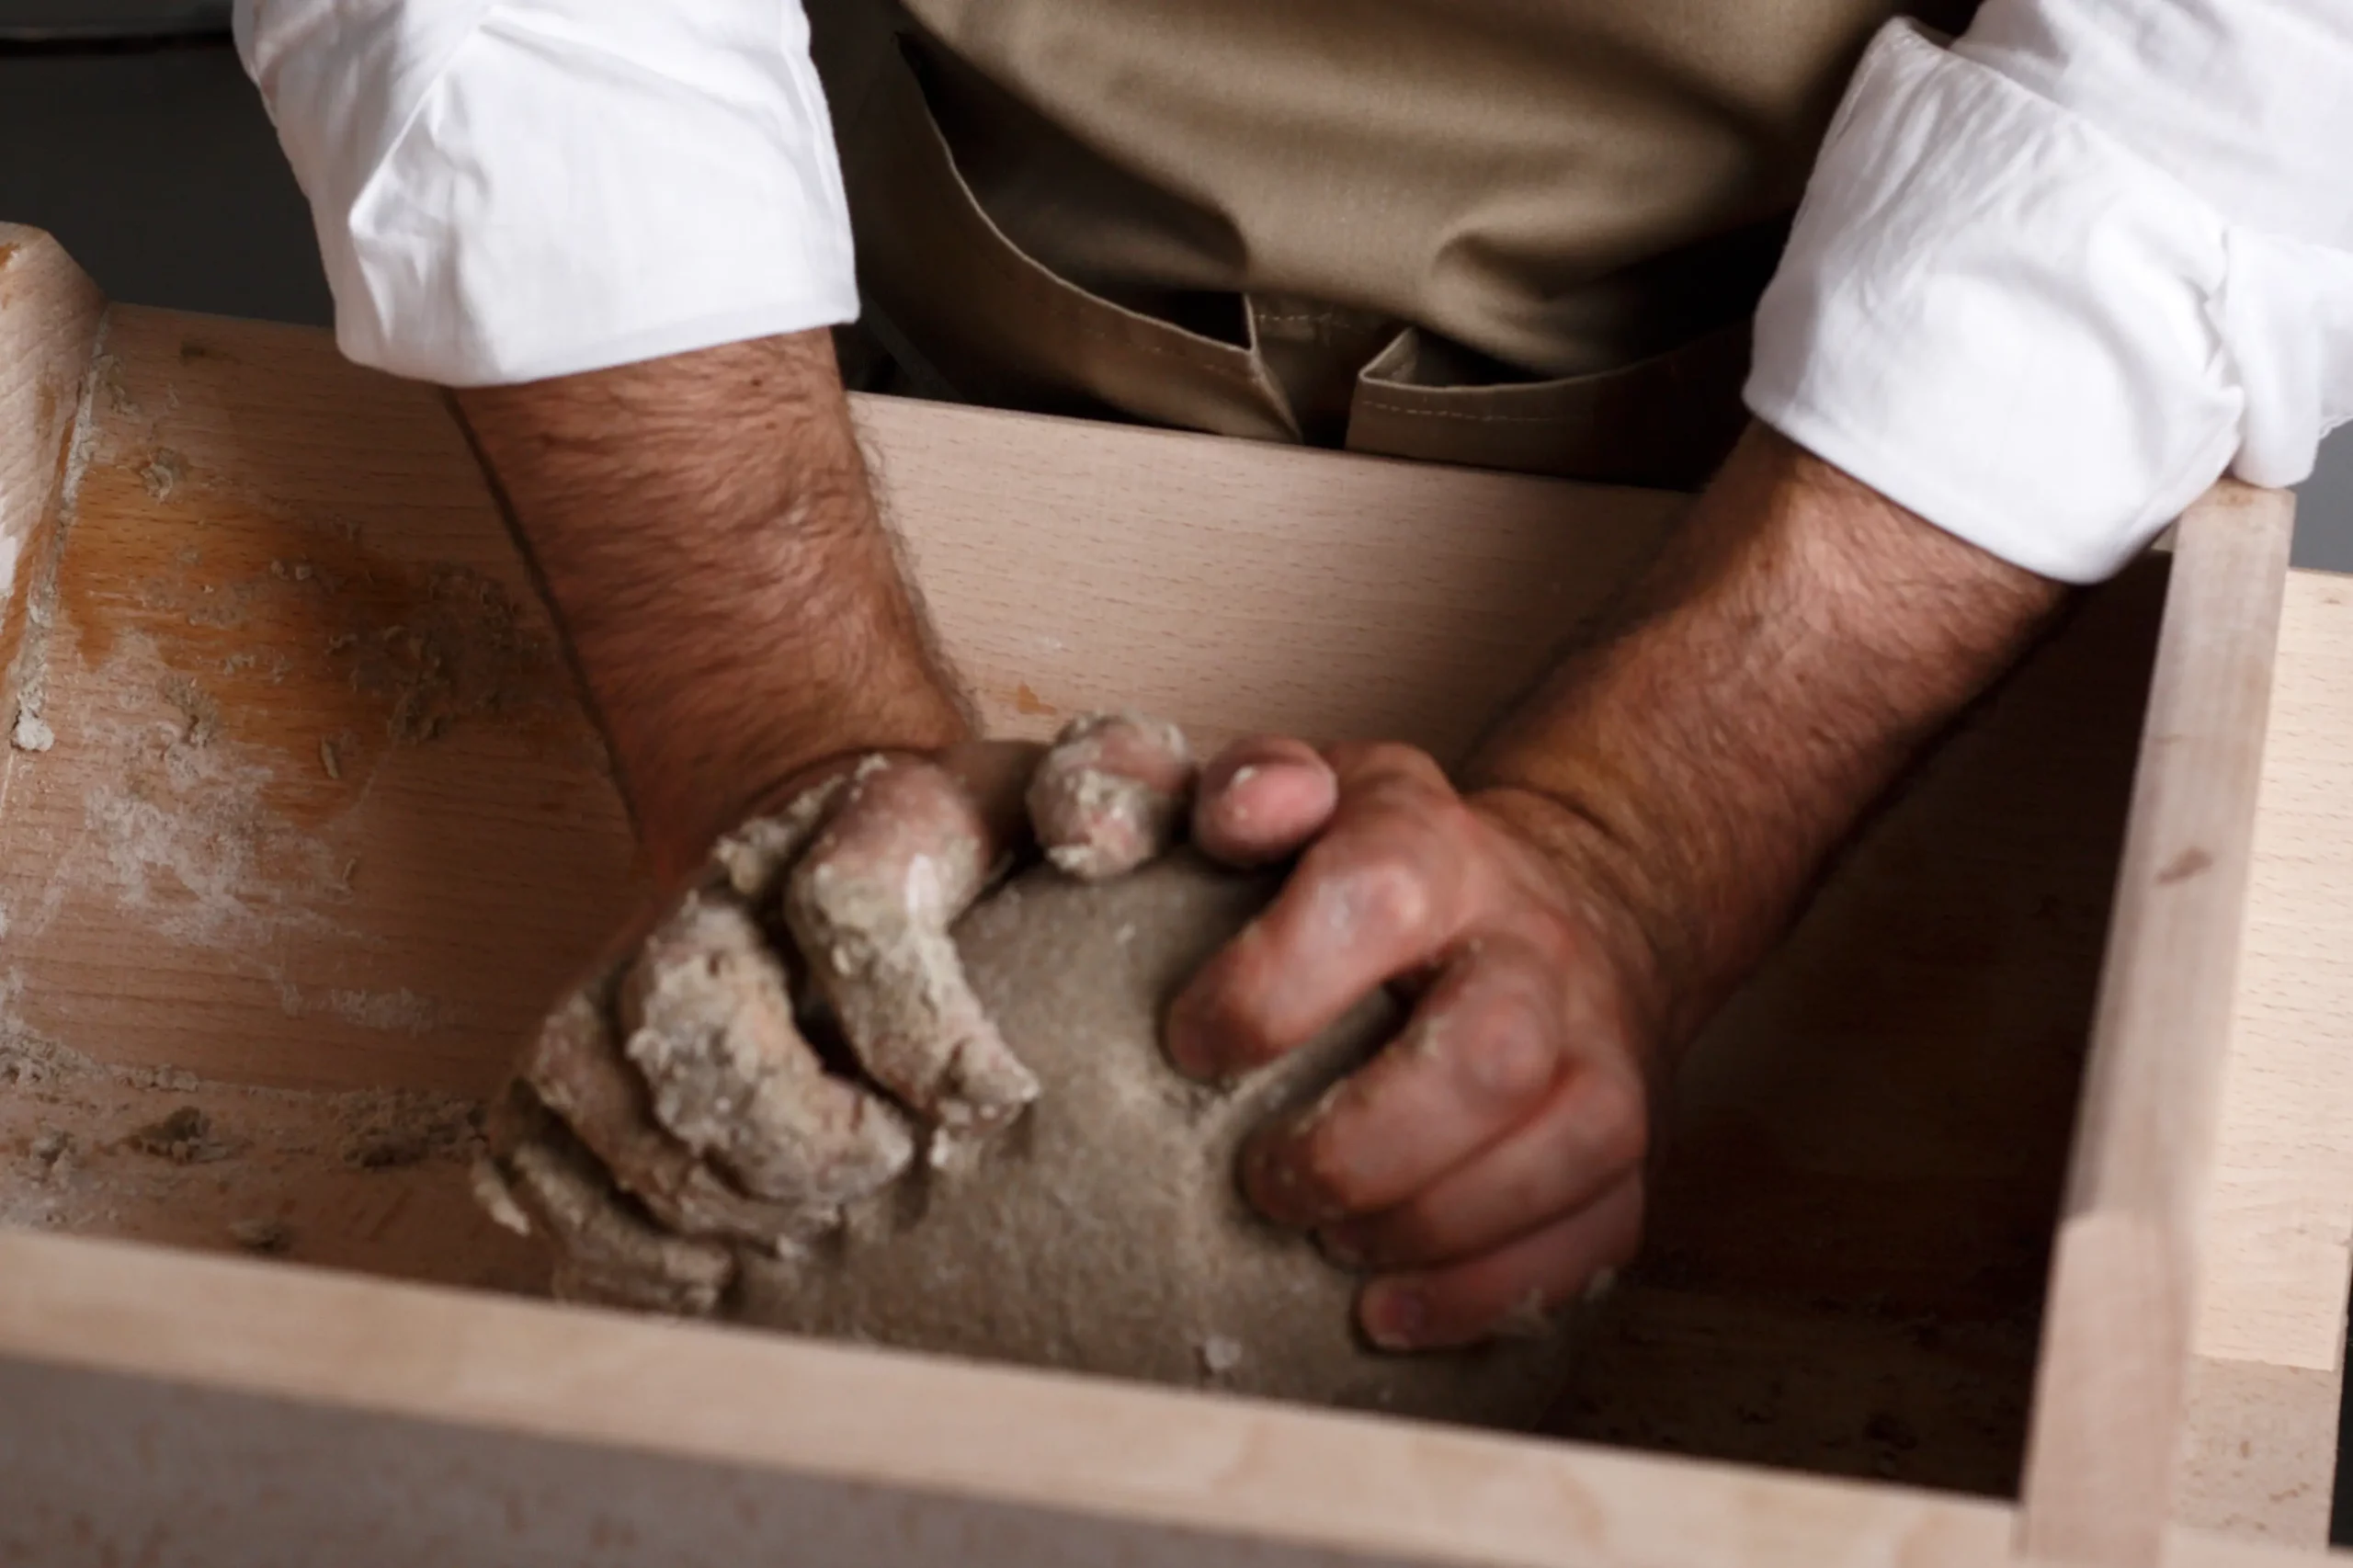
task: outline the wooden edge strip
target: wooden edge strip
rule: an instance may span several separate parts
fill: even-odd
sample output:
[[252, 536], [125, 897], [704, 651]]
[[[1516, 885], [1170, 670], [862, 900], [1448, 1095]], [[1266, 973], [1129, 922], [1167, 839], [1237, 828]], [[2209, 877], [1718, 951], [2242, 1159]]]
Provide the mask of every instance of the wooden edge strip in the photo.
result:
[[2021, 1520], [2025, 1550], [2038, 1559], [2139, 1568], [2161, 1558], [2183, 1425], [2202, 1221], [2211, 1179], [2265, 735], [2293, 517], [2292, 496], [2224, 481], [2183, 516], [2153, 677], [2066, 1195], [2056, 1241], [2027, 1459]]
[[2353, 1552], [2250, 1540], [2217, 1531], [2177, 1526], [2167, 1535], [2163, 1561], [2166, 1568], [2313, 1568], [2353, 1562]]
[[61, 501], [68, 494], [74, 432], [88, 392], [106, 301], [52, 238], [38, 229], [0, 222], [0, 799], [5, 791], [20, 699], [36, 721], [27, 733], [37, 737], [40, 686], [40, 586], [51, 576]]
[[[0, 1520], [0, 1549], [85, 1558], [119, 1539], [189, 1564], [412, 1562], [423, 1546], [450, 1563], [570, 1562], [619, 1539], [630, 1561], [733, 1562], [790, 1541], [793, 1562], [859, 1568], [932, 1568], [943, 1556], [983, 1565], [1120, 1562], [1163, 1568], [1226, 1558], [1297, 1568], [1417, 1568], [1476, 1563], [1600, 1568], [1997, 1568], [2017, 1561], [2014, 1509], [1997, 1502], [1431, 1426], [820, 1344], [128, 1244], [0, 1231], [0, 1465], [17, 1500]], [[2168, 1568], [2279, 1568], [2353, 1560], [2175, 1529], [2161, 1542]]]
[[[1684, 1564], [1690, 1568], [1817, 1568], [1821, 1563], [1993, 1564], [2007, 1559], [2013, 1526], [2006, 1505], [1878, 1485], [1803, 1477], [829, 1345], [340, 1276], [290, 1266], [179, 1255], [121, 1244], [0, 1231], [0, 1471], [28, 1462], [61, 1440], [54, 1417], [84, 1396], [108, 1401], [112, 1428], [138, 1430], [142, 1463], [92, 1481], [133, 1517], [142, 1488], [163, 1487], [229, 1440], [206, 1391], [233, 1391], [300, 1412], [325, 1409], [525, 1438], [543, 1487], [552, 1453], [620, 1451], [749, 1473], [802, 1499], [794, 1518], [818, 1536], [837, 1537], [842, 1515], [879, 1491], [918, 1509], [982, 1504], [1161, 1537], [1297, 1553], [1330, 1564]], [[497, 1495], [502, 1478], [437, 1473], [437, 1484]], [[881, 1539], [856, 1543], [860, 1562], [915, 1562]], [[354, 1507], [401, 1492], [381, 1475], [360, 1478]], [[153, 1381], [153, 1395], [125, 1403], [122, 1379]], [[47, 1467], [68, 1478], [92, 1467], [60, 1457]], [[282, 1496], [297, 1485], [281, 1466], [271, 1472]], [[447, 1456], [427, 1427], [415, 1447]]]

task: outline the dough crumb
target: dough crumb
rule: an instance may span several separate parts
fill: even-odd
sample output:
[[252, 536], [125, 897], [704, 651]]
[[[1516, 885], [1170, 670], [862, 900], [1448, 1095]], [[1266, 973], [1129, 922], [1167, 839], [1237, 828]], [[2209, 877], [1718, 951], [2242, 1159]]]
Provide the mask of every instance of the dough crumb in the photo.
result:
[[1203, 1370], [1212, 1377], [1222, 1377], [1237, 1369], [1243, 1359], [1243, 1347], [1237, 1340], [1220, 1334], [1211, 1334], [1204, 1337], [1198, 1347], [1198, 1356]]
[[405, 1126], [364, 1128], [355, 1134], [343, 1151], [346, 1163], [356, 1169], [369, 1170], [402, 1168], [421, 1164], [434, 1152], [432, 1137], [426, 1130]]
[[271, 1219], [249, 1218], [230, 1221], [228, 1232], [238, 1246], [247, 1251], [267, 1256], [281, 1255], [290, 1249], [292, 1238], [290, 1228], [282, 1221]]
[[227, 1142], [212, 1138], [210, 1118], [197, 1107], [186, 1106], [131, 1133], [126, 1142], [135, 1151], [182, 1165], [201, 1164], [227, 1158], [233, 1151]]
[[38, 714], [28, 708], [20, 705], [11, 735], [11, 741], [16, 749], [30, 753], [44, 753], [51, 749], [55, 742], [54, 731]]
[[528, 1237], [533, 1233], [529, 1218], [520, 1205], [493, 1160], [486, 1153], [476, 1157], [470, 1173], [470, 1183], [476, 1200], [494, 1222], [516, 1235]]
[[1552, 1314], [1548, 1311], [1540, 1290], [1531, 1287], [1513, 1307], [1492, 1325], [1489, 1333], [1499, 1338], [1540, 1338], [1550, 1334], [1555, 1325]]

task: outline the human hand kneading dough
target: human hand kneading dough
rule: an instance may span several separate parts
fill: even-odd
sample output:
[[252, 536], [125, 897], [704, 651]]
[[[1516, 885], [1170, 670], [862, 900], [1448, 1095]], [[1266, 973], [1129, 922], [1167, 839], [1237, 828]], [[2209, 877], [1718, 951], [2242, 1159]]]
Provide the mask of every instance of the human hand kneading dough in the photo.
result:
[[[558, 1247], [558, 1293], [676, 1312], [709, 1313], [733, 1276], [736, 1243], [790, 1254], [840, 1225], [844, 1209], [900, 1179], [922, 1152], [946, 1165], [959, 1139], [983, 1140], [1019, 1116], [1040, 1089], [972, 994], [949, 930], [1031, 838], [1063, 873], [1090, 881], [1119, 875], [1165, 851], [1180, 829], [1194, 770], [1182, 733], [1165, 723], [1124, 714], [1077, 721], [1052, 747], [972, 742], [932, 756], [878, 754], [788, 786], [778, 810], [757, 812], [714, 845], [708, 866], [662, 915], [555, 1007], [526, 1053], [493, 1134], [495, 1165], [483, 1173], [486, 1198], [506, 1221], [546, 1230]], [[852, 1060], [831, 1065], [804, 1034], [796, 997], [823, 1010]]]
[[[2006, 667], [2065, 602], [2065, 588], [1944, 530], [1771, 429], [1753, 426], [1660, 552], [1490, 732], [1454, 783], [1411, 748], [1247, 741], [1208, 767], [1190, 825], [1205, 855], [1290, 872], [1218, 870], [1192, 849], [1152, 858], [1183, 817], [1185, 768], [1142, 723], [1069, 737], [1095, 764], [1050, 763], [1036, 793], [1052, 861], [983, 894], [1022, 833], [1031, 764], [983, 746], [897, 560], [824, 333], [815, 330], [454, 397], [592, 699], [650, 864], [694, 891], [552, 1014], [500, 1117], [484, 1192], [507, 1218], [555, 1237], [567, 1291], [906, 1346], [1389, 1408], [1460, 1409], [1474, 1359], [1501, 1415], [1544, 1371], [1507, 1366], [1509, 1346], [1558, 1343], [1551, 1318], [1637, 1244], [1646, 1090], [1787, 929], [1827, 858], [1919, 750]], [[1372, 1276], [1361, 1292], [1299, 1234]], [[1449, 1368], [1427, 1400], [1400, 1367]]]
[[[1419, 810], [1438, 800], [1435, 767], [1395, 748], [1321, 756], [1291, 742], [1247, 742], [1221, 758], [1198, 802], [1184, 738], [1171, 726], [1125, 714], [1077, 722], [1049, 749], [965, 746], [936, 759], [876, 756], [819, 781], [719, 841], [709, 871], [620, 960], [563, 1003], [529, 1052], [483, 1178], [494, 1209], [554, 1238], [563, 1294], [801, 1330], [1465, 1418], [1522, 1422], [1539, 1412], [1560, 1352], [1550, 1312], [1585, 1285], [1561, 1266], [1606, 1267], [1631, 1247], [1637, 1203], [1619, 1171], [1575, 1248], [1525, 1246], [1473, 1141], [1498, 1144], [1503, 1176], [1560, 1152], [1556, 1085], [1579, 1080], [1564, 1119], [1589, 1170], [1640, 1156], [1641, 1131], [1594, 1135], [1596, 1111], [1640, 1117], [1640, 1098], [1597, 1067], [1552, 1060], [1557, 998], [1540, 956], [1567, 951], [1557, 930], [1500, 939], [1480, 924], [1529, 915], [1495, 899], [1433, 938], [1398, 928], [1358, 861], [1381, 801]], [[1451, 1268], [1381, 1280], [1366, 1297], [1362, 1328], [1389, 1350], [1470, 1341], [1491, 1326], [1520, 1343], [1467, 1366], [1379, 1357], [1347, 1324], [1352, 1282], [1334, 1266], [1409, 1268], [1430, 1259]], [[1313, 839], [1290, 887], [1167, 854], [1190, 815], [1199, 847], [1239, 867], [1274, 859]], [[1280, 953], [1302, 936], [1342, 950], [1323, 994], [1282, 983]], [[1178, 1049], [1218, 1082], [1194, 1089], [1158, 1059], [1161, 1007], [1199, 969], [1176, 1016]], [[1398, 1014], [1380, 994], [1392, 975], [1427, 993], [1419, 1015], [1391, 1042]], [[990, 893], [1023, 840], [1024, 820], [1050, 865]], [[1421, 953], [1460, 946], [1451, 972], [1420, 988]], [[1398, 1332], [1398, 1294], [1415, 1290], [1439, 1304]], [[1266, 1223], [1324, 1227], [1324, 1258]], [[974, 981], [1009, 1015], [1002, 1034]], [[808, 1036], [839, 1035], [836, 1064]], [[1263, 1215], [1244, 1212], [1237, 1165]], [[1041, 1056], [1035, 1076], [1007, 1033]]]
[[1313, 1230], [1334, 1260], [1375, 1274], [1358, 1309], [1367, 1335], [1392, 1349], [1460, 1345], [1564, 1306], [1635, 1252], [1642, 1224], [1646, 1085], [1658, 1003], [1643, 990], [1656, 971], [1638, 930], [1574, 871], [1568, 843], [1545, 831], [1549, 806], [1499, 789], [1461, 796], [1429, 756], [1404, 744], [1315, 747], [1264, 736], [1233, 744], [1206, 768], [1194, 814], [1194, 839], [1209, 854], [1236, 866], [1300, 858], [1279, 897], [1183, 991], [1169, 1017], [1168, 1048], [1180, 1067], [1205, 1077], [1247, 1071], [1310, 1040], [1370, 992], [1392, 985], [1415, 998], [1412, 1016], [1378, 1056], [1313, 1107], [1267, 1128], [1247, 1145], [1242, 1173], [1252, 1201], [1276, 1222]]

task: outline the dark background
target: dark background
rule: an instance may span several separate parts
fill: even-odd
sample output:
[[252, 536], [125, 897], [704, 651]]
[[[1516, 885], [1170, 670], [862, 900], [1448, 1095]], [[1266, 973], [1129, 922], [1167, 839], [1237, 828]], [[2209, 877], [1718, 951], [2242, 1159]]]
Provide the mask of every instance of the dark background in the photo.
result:
[[[201, 29], [222, 7], [199, 0], [0, 0], [0, 218], [49, 229], [112, 298], [159, 306], [324, 325], [333, 319], [306, 206], [283, 161], [266, 114], [225, 39]], [[2353, 571], [2353, 429], [2325, 449], [2321, 471], [2306, 487], [2295, 548], [2299, 565]], [[160, 42], [60, 38], [62, 20], [95, 30], [102, 21], [139, 10], [192, 19], [193, 30]], [[2353, 1542], [2346, 1475], [2340, 1475], [2333, 1534], [2340, 1543]], [[29, 35], [40, 21], [40, 41], [9, 41], [12, 21]]]

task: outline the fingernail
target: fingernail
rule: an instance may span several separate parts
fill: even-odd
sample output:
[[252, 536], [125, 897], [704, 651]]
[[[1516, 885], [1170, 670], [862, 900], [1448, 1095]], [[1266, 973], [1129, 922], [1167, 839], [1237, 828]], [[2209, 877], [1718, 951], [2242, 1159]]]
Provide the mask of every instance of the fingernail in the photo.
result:
[[1427, 1328], [1429, 1315], [1427, 1298], [1417, 1287], [1379, 1284], [1367, 1287], [1360, 1313], [1367, 1335], [1378, 1347], [1392, 1350], [1409, 1350], [1417, 1347]]
[[1207, 810], [1214, 813], [1216, 826], [1226, 834], [1245, 835], [1253, 825], [1254, 814], [1238, 793], [1242, 786], [1256, 777], [1259, 770], [1254, 766], [1245, 766], [1206, 796]]

